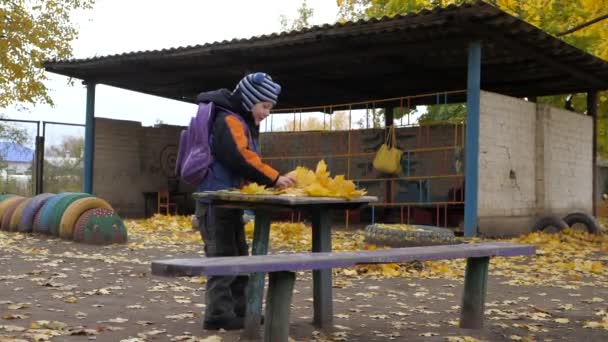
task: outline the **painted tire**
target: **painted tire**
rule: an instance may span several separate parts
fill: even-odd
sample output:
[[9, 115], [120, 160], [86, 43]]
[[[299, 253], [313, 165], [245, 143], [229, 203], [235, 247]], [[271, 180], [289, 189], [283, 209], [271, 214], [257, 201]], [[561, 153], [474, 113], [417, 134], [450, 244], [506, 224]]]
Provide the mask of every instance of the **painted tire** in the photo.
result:
[[0, 195], [0, 202], [4, 201], [6, 199], [17, 196], [13, 194], [2, 194], [4, 195]]
[[76, 193], [65, 197], [56, 203], [51, 212], [49, 222], [49, 234], [53, 236], [59, 236], [59, 229], [62, 217], [67, 208], [74, 202], [79, 199], [86, 198], [92, 196], [90, 194], [82, 193]]
[[49, 234], [50, 230], [50, 224], [49, 226], [50, 217], [55, 206], [60, 200], [76, 193], [69, 192], [65, 193], [60, 193], [49, 199], [40, 209], [37, 215], [38, 217], [34, 222], [34, 231], [46, 234]]
[[2, 228], [1, 226], [1, 222], [8, 208], [10, 208], [14, 203], [21, 202], [19, 201], [25, 197], [20, 196], [13, 196], [9, 198], [7, 198], [1, 202], [0, 203], [0, 229]]
[[40, 218], [41, 210], [39, 210], [36, 213], [34, 217], [32, 228], [32, 232], [37, 233], [41, 233], [43, 232], [39, 231], [40, 223]]
[[16, 201], [12, 201], [11, 205], [7, 208], [2, 217], [2, 219], [0, 229], [1, 229], [5, 231], [9, 231], [10, 224], [12, 216], [15, 211], [20, 204], [27, 200], [27, 198], [23, 197], [19, 197]]
[[17, 230], [20, 232], [32, 232], [34, 225], [34, 219], [36, 215], [45, 202], [56, 195], [49, 193], [45, 193], [36, 196], [31, 200], [23, 210], [21, 217], [17, 226]]
[[17, 227], [23, 211], [26, 206], [32, 201], [32, 198], [27, 198], [25, 201], [21, 202], [17, 208], [16, 208], [11, 217], [9, 223], [9, 231], [15, 232], [18, 231]]
[[127, 230], [121, 218], [111, 210], [99, 208], [87, 210], [79, 217], [74, 226], [74, 241], [84, 243], [98, 245], [119, 244], [128, 242]]
[[366, 243], [376, 245], [396, 247], [404, 247], [427, 246], [435, 245], [456, 244], [460, 243], [456, 238], [453, 231], [449, 229], [439, 227], [418, 225], [410, 225], [412, 230], [399, 229], [398, 227], [391, 228], [390, 224], [385, 225], [370, 225], [365, 228], [364, 234]]
[[77, 200], [70, 204], [64, 212], [60, 222], [59, 232], [59, 236], [64, 239], [72, 239], [73, 237], [74, 226], [79, 217], [85, 212], [91, 209], [101, 208], [113, 211], [113, 209], [110, 204], [101, 198], [91, 197], [85, 197]]

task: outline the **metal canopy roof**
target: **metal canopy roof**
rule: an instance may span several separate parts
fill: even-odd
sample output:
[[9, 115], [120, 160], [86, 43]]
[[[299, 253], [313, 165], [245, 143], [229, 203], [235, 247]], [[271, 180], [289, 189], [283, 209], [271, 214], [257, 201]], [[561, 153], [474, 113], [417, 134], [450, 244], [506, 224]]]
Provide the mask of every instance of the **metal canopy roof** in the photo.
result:
[[47, 71], [89, 81], [168, 98], [192, 102], [199, 92], [223, 87], [231, 89], [245, 73], [253, 71], [266, 71], [284, 87], [278, 108], [300, 107], [395, 97], [445, 91], [466, 89], [468, 43], [474, 40], [482, 40], [482, 89], [518, 97], [547, 95], [608, 89], [608, 63], [562, 41], [486, 3], [480, 1], [473, 4], [434, 9], [396, 17], [318, 26], [300, 31], [162, 50], [135, 52], [94, 58], [46, 61], [44, 66]]

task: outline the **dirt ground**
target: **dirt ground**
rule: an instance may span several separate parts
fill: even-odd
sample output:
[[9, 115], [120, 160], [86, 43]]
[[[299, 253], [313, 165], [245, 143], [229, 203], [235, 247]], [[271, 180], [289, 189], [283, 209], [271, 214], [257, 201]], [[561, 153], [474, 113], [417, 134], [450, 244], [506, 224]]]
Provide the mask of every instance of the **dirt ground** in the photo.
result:
[[[0, 341], [90, 341], [238, 341], [240, 331], [224, 332], [204, 331], [201, 326], [201, 312], [204, 308], [204, 278], [163, 278], [150, 275], [150, 261], [157, 258], [201, 256], [201, 245], [194, 232], [187, 240], [176, 243], [145, 244], [153, 237], [132, 233], [129, 245], [98, 247], [74, 243], [51, 237], [0, 232]], [[513, 274], [521, 271], [515, 266], [511, 271], [491, 272], [488, 286], [485, 328], [480, 330], [465, 330], [458, 328], [459, 306], [461, 300], [462, 280], [451, 277], [435, 279], [421, 278], [411, 275], [393, 277], [351, 276], [336, 272], [334, 279], [334, 330], [330, 332], [317, 332], [312, 325], [312, 278], [310, 272], [299, 272], [291, 315], [290, 336], [297, 341], [511, 341], [608, 341], [608, 288], [604, 278], [577, 277], [571, 284], [566, 280], [552, 283], [541, 270], [537, 270], [538, 284], [514, 286]], [[595, 254], [601, 268], [606, 261], [605, 254]]]

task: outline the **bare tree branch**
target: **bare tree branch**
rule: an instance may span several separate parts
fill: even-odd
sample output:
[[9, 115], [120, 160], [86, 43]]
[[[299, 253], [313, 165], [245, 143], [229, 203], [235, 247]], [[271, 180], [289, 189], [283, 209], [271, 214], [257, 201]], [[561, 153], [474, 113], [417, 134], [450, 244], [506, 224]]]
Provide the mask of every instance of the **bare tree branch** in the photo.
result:
[[581, 24], [562, 32], [556, 34], [557, 37], [569, 34], [577, 31], [581, 29], [596, 23], [605, 19], [608, 19], [608, 14], [606, 14], [589, 21]]

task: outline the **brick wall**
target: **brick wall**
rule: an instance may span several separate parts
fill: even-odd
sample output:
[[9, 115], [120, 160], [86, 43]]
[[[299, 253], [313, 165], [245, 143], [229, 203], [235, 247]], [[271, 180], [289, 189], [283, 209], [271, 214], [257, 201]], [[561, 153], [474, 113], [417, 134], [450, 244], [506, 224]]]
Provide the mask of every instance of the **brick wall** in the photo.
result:
[[[180, 132], [182, 128], [177, 126], [144, 127], [138, 122], [95, 118], [95, 145], [93, 190], [95, 195], [105, 199], [118, 211], [120, 215], [128, 217], [143, 216], [144, 208], [144, 198], [142, 193], [146, 191], [157, 191], [162, 187], [167, 187], [168, 174], [172, 170], [177, 151], [177, 146]], [[189, 190], [186, 184], [179, 184], [185, 190]], [[190, 202], [183, 205], [191, 206]]]
[[565, 214], [574, 210], [581, 210], [588, 213], [592, 213], [592, 193], [593, 189], [592, 174], [592, 118], [581, 114], [551, 107], [539, 105], [538, 124], [542, 124], [544, 144], [542, 151], [544, 158], [543, 174], [544, 178], [543, 197], [538, 204], [538, 212], [548, 212], [560, 214]]
[[480, 116], [478, 216], [509, 216], [532, 215], [535, 211], [535, 135], [535, 104], [514, 98], [492, 93], [483, 92], [481, 98]]
[[481, 98], [480, 123], [479, 195], [478, 211], [480, 232], [492, 235], [511, 235], [529, 231], [538, 215], [550, 213], [562, 215], [577, 209], [591, 212], [592, 204], [592, 123], [591, 118], [580, 114], [533, 103], [510, 97], [482, 91]]

